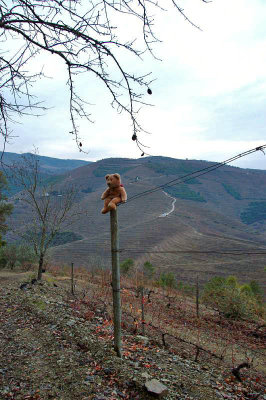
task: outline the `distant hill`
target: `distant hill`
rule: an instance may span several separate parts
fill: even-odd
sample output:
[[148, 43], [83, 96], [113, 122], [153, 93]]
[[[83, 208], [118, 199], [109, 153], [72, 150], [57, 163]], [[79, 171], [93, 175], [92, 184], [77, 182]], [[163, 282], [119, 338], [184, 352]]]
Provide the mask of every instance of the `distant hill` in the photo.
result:
[[[38, 155], [34, 156], [38, 159], [42, 178], [45, 184], [53, 184], [64, 180], [64, 174], [76, 168], [87, 165], [91, 163], [90, 161], [79, 160], [65, 159], [60, 159]], [[23, 162], [23, 157], [28, 157], [33, 155], [30, 153], [26, 153], [20, 154], [9, 152], [5, 152], [3, 155], [3, 160], [4, 165], [10, 165], [18, 163]], [[8, 197], [17, 193], [22, 189], [13, 183], [12, 179], [9, 179], [8, 191], [7, 193]], [[5, 174], [7, 171], [5, 168]]]
[[[80, 206], [89, 214], [87, 218], [82, 217], [71, 229], [75, 235], [79, 235], [81, 239], [58, 245], [51, 249], [51, 255], [56, 262], [88, 266], [103, 266], [110, 265], [110, 229], [109, 215], [101, 215], [102, 202], [99, 198], [106, 187], [104, 177], [106, 173], [120, 173], [129, 198], [128, 203], [119, 207], [120, 246], [121, 248], [120, 259], [133, 258], [138, 266], [149, 260], [159, 269], [166, 271], [174, 271], [178, 280], [192, 282], [198, 274], [201, 284], [214, 275], [236, 275], [240, 281], [255, 280], [263, 281], [266, 258], [264, 254], [249, 254], [255, 251], [266, 253], [266, 171], [224, 166], [207, 174], [178, 185], [163, 187], [166, 183], [200, 169], [207, 167], [215, 163], [195, 160], [182, 160], [165, 157], [148, 157], [139, 159], [109, 158], [85, 165], [67, 172], [56, 184], [50, 195], [62, 190], [65, 185], [75, 184], [79, 191], [78, 201]], [[162, 184], [161, 190], [130, 200], [132, 196], [154, 188]], [[27, 212], [18, 202], [15, 206], [14, 214], [19, 224], [20, 215]], [[239, 254], [233, 255], [237, 249]]]
[[[70, 159], [61, 159], [43, 156], [37, 155], [36, 156], [39, 161], [39, 164], [43, 172], [50, 174], [63, 174], [68, 171], [79, 167], [84, 166], [90, 163], [89, 161]], [[5, 152], [3, 156], [3, 162], [8, 165], [16, 162], [21, 161], [22, 157], [30, 155], [30, 153], [25, 153], [21, 154], [9, 152]]]

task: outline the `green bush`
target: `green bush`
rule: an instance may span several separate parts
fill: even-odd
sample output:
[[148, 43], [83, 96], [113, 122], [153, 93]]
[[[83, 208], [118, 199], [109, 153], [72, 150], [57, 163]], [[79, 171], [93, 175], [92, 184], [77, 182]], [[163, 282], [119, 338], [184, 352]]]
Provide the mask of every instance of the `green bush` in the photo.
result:
[[240, 193], [235, 190], [235, 188], [230, 185], [223, 183], [222, 184], [222, 185], [228, 194], [229, 194], [237, 200], [241, 200], [242, 199]]
[[250, 224], [266, 220], [266, 201], [263, 201], [259, 202], [250, 202], [246, 210], [241, 213], [240, 217], [243, 223], [248, 224]]
[[146, 261], [143, 266], [143, 272], [145, 277], [149, 279], [151, 279], [153, 276], [155, 272], [155, 267], [148, 261]]
[[259, 285], [256, 281], [252, 280], [249, 284], [250, 287], [253, 293], [256, 297], [260, 297], [261, 298], [263, 294], [263, 292]]
[[186, 295], [191, 296], [195, 294], [195, 286], [187, 284], [188, 283], [184, 283], [181, 281], [177, 283], [176, 288], [177, 289], [182, 292]]
[[[191, 164], [186, 162], [182, 160], [168, 159], [165, 158], [164, 160], [160, 160], [156, 161], [155, 160], [149, 161], [146, 165], [146, 166], [154, 171], [159, 174], [170, 175], [176, 175], [180, 174], [181, 175], [185, 174], [192, 173], [196, 170], [195, 169]], [[191, 183], [196, 178], [192, 178], [189, 183]]]
[[176, 198], [184, 199], [199, 202], [206, 202], [206, 200], [201, 196], [199, 192], [196, 192], [190, 189], [187, 185], [183, 184], [180, 184], [173, 187], [165, 187], [164, 190], [166, 192], [170, 195]]
[[31, 268], [36, 261], [36, 256], [32, 248], [24, 244], [20, 245], [12, 244], [7, 245], [0, 248], [0, 268], [8, 268], [12, 270], [18, 267], [22, 268], [27, 270]]
[[134, 266], [134, 262], [133, 259], [129, 258], [125, 260], [120, 264], [120, 271], [122, 275], [129, 275], [132, 270], [133, 266]]
[[243, 295], [250, 297], [254, 296], [253, 292], [249, 284], [245, 284], [241, 286], [240, 289], [241, 294], [245, 294]]
[[222, 315], [227, 318], [236, 319], [254, 319], [261, 314], [261, 308], [257, 298], [250, 285], [246, 284], [242, 286], [238, 284], [236, 277], [231, 276], [227, 278], [215, 277], [206, 284], [203, 291], [202, 302], [216, 310]]
[[61, 245], [69, 243], [80, 240], [84, 239], [83, 238], [81, 235], [77, 234], [74, 232], [69, 231], [65, 231], [63, 232], [58, 232], [55, 236], [51, 242], [49, 247], [52, 247]]
[[238, 285], [236, 277], [232, 276], [229, 276], [226, 280], [226, 285], [232, 288], [237, 288]]
[[167, 273], [161, 273], [158, 282], [157, 282], [159, 286], [165, 288], [167, 287], [172, 288], [176, 288], [177, 286], [176, 279], [173, 273], [171, 272]]

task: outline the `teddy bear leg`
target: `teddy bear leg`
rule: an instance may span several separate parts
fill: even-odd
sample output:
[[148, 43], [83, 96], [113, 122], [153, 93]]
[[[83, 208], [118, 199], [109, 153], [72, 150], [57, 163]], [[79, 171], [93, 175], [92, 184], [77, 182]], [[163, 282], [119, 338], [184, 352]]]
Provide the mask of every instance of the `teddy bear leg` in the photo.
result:
[[121, 199], [119, 198], [115, 198], [108, 204], [108, 208], [111, 210], [116, 210], [117, 206], [116, 205], [121, 202]]
[[110, 202], [108, 206], [111, 212], [111, 210], [116, 210], [116, 208], [117, 208], [115, 203], [111, 202]]
[[109, 209], [108, 204], [110, 203], [110, 199], [106, 198], [104, 201], [104, 206], [101, 212], [103, 214], [105, 214], [109, 212], [110, 211], [110, 207]]

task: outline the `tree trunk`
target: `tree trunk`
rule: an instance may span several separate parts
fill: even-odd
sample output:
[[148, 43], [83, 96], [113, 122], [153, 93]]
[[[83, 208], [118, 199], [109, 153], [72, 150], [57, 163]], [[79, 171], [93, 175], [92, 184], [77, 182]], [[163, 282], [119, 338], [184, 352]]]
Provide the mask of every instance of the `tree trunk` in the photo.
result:
[[41, 280], [42, 278], [43, 263], [44, 259], [44, 254], [42, 253], [41, 252], [39, 260], [39, 264], [38, 273], [37, 280]]
[[74, 295], [74, 264], [72, 261], [71, 266], [71, 294]]

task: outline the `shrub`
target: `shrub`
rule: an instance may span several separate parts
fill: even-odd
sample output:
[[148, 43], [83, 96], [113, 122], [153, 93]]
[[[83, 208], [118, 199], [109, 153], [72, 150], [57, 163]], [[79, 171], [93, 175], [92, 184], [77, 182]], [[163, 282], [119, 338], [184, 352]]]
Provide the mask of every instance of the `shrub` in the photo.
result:
[[143, 272], [145, 277], [149, 279], [151, 279], [153, 276], [155, 272], [155, 267], [148, 261], [146, 261], [143, 266]]
[[258, 301], [249, 284], [239, 285], [236, 278], [232, 276], [226, 278], [216, 277], [212, 279], [205, 285], [202, 297], [202, 301], [216, 310], [227, 318], [238, 319], [255, 319], [261, 312]]
[[254, 294], [249, 284], [245, 284], [241, 286], [240, 289], [240, 293], [246, 296], [252, 297], [253, 295], [254, 297]]
[[242, 198], [239, 192], [237, 192], [235, 188], [230, 185], [223, 183], [222, 184], [222, 185], [228, 194], [229, 194], [237, 200], [241, 200]]
[[206, 201], [201, 195], [199, 192], [196, 192], [190, 189], [188, 185], [182, 184], [180, 184], [176, 187], [168, 187], [164, 188], [165, 193], [166, 192], [170, 195], [176, 198], [178, 198], [195, 201], [200, 202], [206, 202]]
[[157, 282], [159, 286], [163, 287], [176, 288], [177, 284], [176, 283], [176, 279], [173, 273], [171, 272], [167, 273], [161, 273], [158, 282]]
[[187, 284], [188, 283], [184, 283], [181, 281], [177, 283], [176, 288], [177, 289], [182, 292], [186, 295], [191, 296], [195, 294], [195, 286]]
[[263, 201], [259, 202], [253, 202], [249, 203], [248, 207], [240, 214], [241, 221], [245, 224], [252, 224], [256, 222], [260, 222], [266, 220], [266, 201]]
[[121, 274], [126, 275], [127, 275], [131, 272], [133, 265], [134, 267], [134, 263], [133, 259], [129, 258], [127, 259], [120, 264], [120, 270]]
[[259, 285], [256, 281], [252, 280], [249, 284], [250, 287], [253, 293], [256, 297], [262, 297], [263, 293], [263, 292]]
[[7, 260], [5, 256], [3, 255], [1, 249], [0, 252], [0, 269], [2, 269], [6, 267], [7, 265]]
[[229, 276], [226, 280], [226, 285], [232, 288], [237, 288], [238, 285], [236, 277], [232, 276]]
[[17, 267], [23, 268], [26, 271], [31, 269], [33, 265], [36, 261], [36, 256], [32, 248], [26, 245], [9, 244], [0, 248], [0, 268], [9, 268], [12, 270]]

